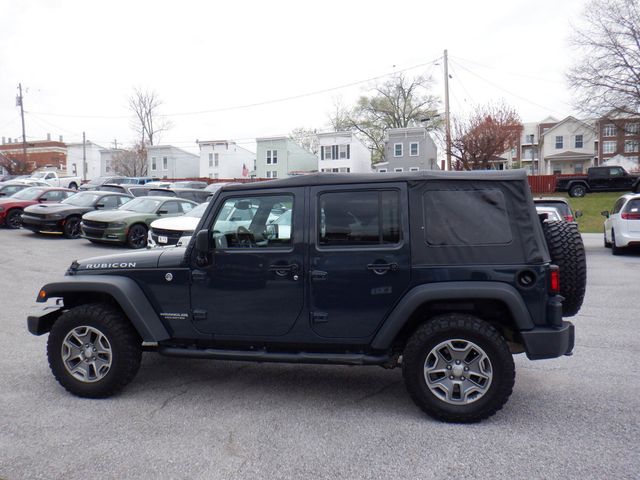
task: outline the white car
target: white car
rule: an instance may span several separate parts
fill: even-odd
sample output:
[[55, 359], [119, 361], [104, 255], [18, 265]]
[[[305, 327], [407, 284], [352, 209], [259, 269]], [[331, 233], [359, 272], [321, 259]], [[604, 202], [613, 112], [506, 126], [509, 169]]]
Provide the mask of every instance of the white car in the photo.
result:
[[618, 255], [622, 253], [622, 249], [632, 246], [640, 246], [640, 194], [627, 194], [620, 197], [615, 203], [612, 212], [604, 211], [600, 213], [607, 218], [604, 223], [604, 244], [606, 248], [611, 248], [614, 255]]
[[163, 218], [153, 221], [150, 226], [148, 233], [148, 247], [176, 245], [182, 236], [191, 236], [209, 205], [206, 201], [183, 215], [175, 217]]

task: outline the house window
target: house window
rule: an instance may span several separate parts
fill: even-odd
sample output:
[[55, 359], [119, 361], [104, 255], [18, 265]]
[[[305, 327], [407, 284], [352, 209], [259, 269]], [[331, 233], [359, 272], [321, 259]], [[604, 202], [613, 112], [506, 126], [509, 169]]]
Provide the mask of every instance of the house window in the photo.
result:
[[[152, 171], [156, 171], [157, 169], [157, 161], [156, 157], [152, 157], [151, 162], [151, 169]], [[110, 169], [106, 170], [109, 171]]]
[[627, 123], [625, 127], [625, 135], [636, 135], [640, 134], [640, 123]]
[[403, 168], [401, 167], [397, 167], [399, 168], [394, 168], [394, 172], [403, 172]]
[[419, 170], [419, 168], [417, 167], [410, 167], [409, 171], [412, 172], [418, 172]]
[[332, 152], [332, 147], [330, 146], [325, 146], [321, 147], [321, 160], [329, 160], [333, 159]]
[[627, 141], [629, 140], [625, 141], [624, 151], [627, 153], [636, 152], [640, 152], [639, 147], [640, 145], [638, 141]]
[[267, 171], [266, 174], [266, 178], [270, 178], [273, 179], [277, 178], [278, 174], [277, 176], [278, 172], [276, 171]]
[[168, 158], [163, 156], [162, 163], [163, 170], [168, 170]]
[[217, 167], [219, 166], [219, 153], [215, 153], [214, 158], [214, 166]]
[[403, 144], [401, 143], [397, 143], [395, 144], [394, 145], [394, 157], [402, 157], [403, 155]]
[[563, 147], [563, 136], [556, 136], [555, 139], [555, 148], [558, 149], [562, 149]]
[[219, 178], [219, 174], [217, 173], [214, 174], [214, 179], [218, 179]]
[[208, 154], [209, 166], [210, 167], [214, 166], [213, 165], [213, 155], [214, 154], [210, 153]]
[[419, 152], [419, 146], [418, 142], [413, 142], [411, 143], [410, 144], [410, 156], [418, 156]]
[[577, 162], [574, 167], [574, 173], [577, 174], [582, 174], [583, 172], [583, 163], [579, 162]]
[[387, 169], [385, 168], [381, 168], [377, 171], [380, 173], [387, 173]]
[[270, 165], [273, 164], [277, 164], [277, 159], [278, 161], [277, 154], [278, 150], [267, 150], [266, 153], [266, 163]]
[[611, 137], [616, 135], [616, 128], [614, 124], [605, 124], [603, 128], [603, 136]]
[[606, 141], [602, 142], [602, 148], [603, 154], [610, 154], [615, 153], [616, 149], [616, 141]]
[[534, 142], [534, 134], [527, 134], [525, 137], [525, 143], [529, 144], [533, 144]]
[[350, 145], [339, 145], [338, 148], [338, 157], [341, 159], [349, 159], [350, 157]]
[[583, 135], [575, 135], [575, 148], [583, 148]]

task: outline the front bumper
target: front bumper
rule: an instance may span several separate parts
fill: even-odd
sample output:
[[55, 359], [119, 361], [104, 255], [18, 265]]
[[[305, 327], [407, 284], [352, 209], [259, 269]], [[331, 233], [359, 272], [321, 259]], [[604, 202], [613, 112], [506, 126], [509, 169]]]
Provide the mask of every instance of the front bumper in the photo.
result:
[[61, 224], [62, 220], [49, 220], [38, 218], [31, 217], [27, 215], [23, 214], [23, 220], [22, 227], [35, 232], [60, 232], [63, 228]]
[[565, 355], [571, 355], [574, 347], [575, 337], [575, 329], [573, 324], [567, 321], [563, 321], [561, 326], [557, 327], [539, 327], [532, 330], [520, 332], [528, 359], [533, 360], [555, 358]]
[[31, 315], [27, 317], [27, 324], [28, 330], [31, 334], [39, 336], [49, 332], [53, 324], [62, 313], [62, 307], [45, 307], [39, 314]]
[[126, 238], [127, 232], [120, 228], [104, 228], [88, 227], [81, 223], [81, 237], [90, 240], [102, 242], [107, 242], [122, 243], [126, 242]]

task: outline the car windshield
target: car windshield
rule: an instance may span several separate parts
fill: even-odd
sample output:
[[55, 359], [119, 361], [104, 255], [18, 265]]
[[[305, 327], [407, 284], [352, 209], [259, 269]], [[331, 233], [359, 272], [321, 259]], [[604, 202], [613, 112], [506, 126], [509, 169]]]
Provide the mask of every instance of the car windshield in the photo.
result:
[[33, 174], [32, 174], [30, 178], [35, 179], [44, 179], [47, 173], [48, 172], [38, 172]]
[[110, 177], [98, 177], [89, 181], [86, 185], [101, 185], [106, 182], [106, 180]]
[[33, 200], [40, 196], [45, 190], [45, 189], [37, 187], [30, 187], [13, 194], [11, 197], [12, 198], [20, 200]]
[[62, 201], [61, 203], [81, 207], [86, 207], [91, 206], [100, 198], [99, 194], [88, 192], [80, 192]]
[[118, 209], [125, 210], [140, 213], [151, 213], [155, 212], [158, 207], [162, 204], [163, 200], [158, 199], [154, 199], [147, 197], [139, 197], [128, 202]]
[[201, 218], [206, 210], [208, 206], [208, 203], [202, 203], [188, 212], [183, 216]]
[[0, 188], [0, 192], [2, 192], [6, 195], [11, 195], [18, 191], [24, 190], [24, 189], [30, 187], [27, 185], [15, 184], [11, 184], [9, 185], [5, 185], [1, 187]]
[[113, 185], [102, 185], [101, 188], [102, 191], [105, 191], [122, 193], [126, 192], [125, 188], [119, 186]]

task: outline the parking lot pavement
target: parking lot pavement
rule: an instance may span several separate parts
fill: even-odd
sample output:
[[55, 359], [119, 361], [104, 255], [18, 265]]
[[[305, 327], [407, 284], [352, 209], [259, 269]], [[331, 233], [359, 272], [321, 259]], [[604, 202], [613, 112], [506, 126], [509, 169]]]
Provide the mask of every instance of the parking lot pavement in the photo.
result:
[[476, 425], [452, 425], [439, 423], [422, 414], [405, 392], [400, 370], [385, 370], [375, 367], [349, 367], [258, 364], [166, 358], [147, 352], [138, 376], [122, 394], [106, 400], [79, 399], [68, 394], [53, 380], [45, 356], [46, 337], [33, 337], [26, 331], [26, 320], [40, 285], [62, 274], [73, 259], [122, 251], [56, 237], [40, 238], [28, 232], [0, 230], [0, 331], [0, 479], [168, 478], [220, 479], [249, 478], [405, 478], [409, 479], [448, 478], [637, 478], [639, 465], [640, 344], [637, 291], [640, 274], [640, 253], [616, 257], [602, 247], [601, 235], [585, 235], [589, 275], [586, 302], [575, 320], [577, 336], [574, 356], [532, 363], [522, 356], [516, 358], [517, 377], [514, 393], [504, 409], [487, 421]]

